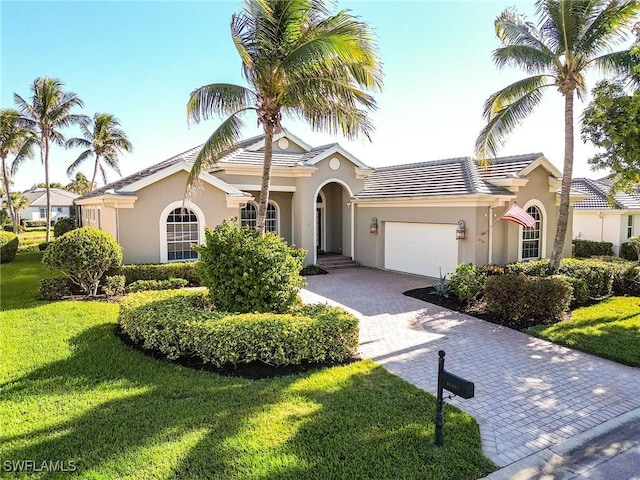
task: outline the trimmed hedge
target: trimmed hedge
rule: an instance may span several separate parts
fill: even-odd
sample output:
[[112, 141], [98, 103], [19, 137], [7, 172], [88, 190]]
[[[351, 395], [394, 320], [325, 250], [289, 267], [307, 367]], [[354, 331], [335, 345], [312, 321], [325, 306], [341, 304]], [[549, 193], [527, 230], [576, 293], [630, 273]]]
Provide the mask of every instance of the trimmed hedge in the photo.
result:
[[73, 230], [77, 228], [75, 218], [71, 217], [63, 217], [56, 222], [53, 227], [54, 235], [55, 238], [58, 238], [69, 231]]
[[17, 235], [11, 232], [0, 231], [0, 263], [7, 263], [12, 261], [15, 257], [18, 250], [19, 242]]
[[516, 262], [505, 265], [504, 270], [505, 274], [516, 274], [520, 273], [531, 276], [547, 276], [548, 274], [550, 262], [548, 259], [540, 259], [540, 260]]
[[505, 325], [512, 328], [521, 329], [540, 324], [548, 324], [560, 321], [568, 310], [570, 304], [572, 292], [571, 286], [566, 280], [556, 277], [540, 277], [528, 276], [520, 273], [491, 276], [485, 281], [484, 294], [487, 310]]
[[358, 349], [358, 322], [356, 318], [342, 309], [325, 305], [303, 306], [300, 314], [234, 314], [211, 311], [207, 293], [200, 291], [169, 290], [128, 294], [120, 303], [119, 323], [122, 329], [132, 340], [145, 348], [157, 350], [171, 359], [187, 356], [195, 356], [208, 363], [220, 367], [258, 361], [274, 366], [280, 366], [310, 362], [341, 362], [353, 357]]
[[633, 263], [614, 277], [614, 293], [617, 295], [623, 295], [640, 296], [640, 265], [637, 263]]
[[613, 244], [610, 242], [600, 242], [577, 239], [573, 241], [574, 252], [573, 253], [576, 258], [587, 258], [597, 256], [606, 256], [613, 255]]
[[130, 264], [124, 265], [109, 271], [109, 275], [125, 275], [127, 285], [142, 280], [168, 280], [171, 278], [182, 278], [188, 281], [189, 285], [194, 286], [200, 286], [200, 278], [198, 274], [198, 261], [194, 262], [178, 262], [162, 264]]
[[41, 279], [39, 285], [39, 290], [40, 298], [44, 300], [60, 300], [71, 295], [71, 281], [65, 277], [57, 277], [53, 278]]
[[587, 284], [583, 279], [577, 278], [572, 277], [567, 275], [557, 275], [550, 278], [560, 278], [566, 281], [570, 284], [572, 288], [571, 301], [571, 307], [575, 307], [586, 304], [589, 299], [589, 292]]
[[588, 296], [595, 299], [605, 297], [611, 295], [612, 291], [614, 275], [619, 268], [613, 263], [595, 259], [582, 260], [569, 258], [561, 261], [559, 273], [568, 276], [584, 280], [587, 286], [588, 292]]
[[136, 292], [154, 290], [162, 290], [179, 289], [187, 286], [189, 282], [185, 279], [179, 278], [172, 278], [165, 280], [139, 280], [130, 284], [127, 288], [128, 292], [132, 293]]
[[626, 242], [621, 245], [619, 255], [621, 258], [633, 261], [639, 261], [638, 255], [635, 249], [631, 243]]

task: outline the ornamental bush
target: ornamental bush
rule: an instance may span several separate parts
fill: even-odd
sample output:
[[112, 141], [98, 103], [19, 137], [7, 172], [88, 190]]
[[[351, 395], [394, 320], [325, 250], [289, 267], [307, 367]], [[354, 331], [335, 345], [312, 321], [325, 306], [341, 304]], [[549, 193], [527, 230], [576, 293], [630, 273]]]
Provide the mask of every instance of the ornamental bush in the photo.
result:
[[44, 300], [60, 300], [72, 294], [71, 289], [70, 280], [66, 277], [55, 277], [51, 278], [41, 279], [39, 285], [39, 290], [40, 298]]
[[104, 284], [102, 288], [107, 297], [111, 297], [121, 295], [125, 293], [125, 282], [126, 280], [124, 275], [114, 275], [112, 276], [106, 276]]
[[50, 243], [43, 256], [42, 262], [47, 268], [61, 271], [66, 275], [88, 295], [96, 295], [102, 277], [108, 269], [120, 265], [122, 258], [122, 249], [112, 236], [105, 232], [92, 227], [83, 227], [71, 231]]
[[595, 259], [582, 260], [569, 258], [561, 261], [559, 273], [565, 275], [585, 281], [588, 291], [588, 296], [595, 299], [605, 297], [612, 294], [613, 281], [616, 270], [620, 268], [613, 263]]
[[11, 232], [0, 231], [0, 263], [7, 263], [13, 261], [15, 257], [18, 250], [18, 243], [19, 243], [17, 235]]
[[547, 276], [548, 274], [550, 263], [548, 259], [539, 259], [541, 260], [524, 261], [507, 264], [504, 268], [505, 273], [510, 274], [515, 274], [520, 273], [531, 276]]
[[259, 361], [274, 366], [280, 366], [310, 362], [341, 362], [353, 357], [356, 353], [358, 345], [358, 322], [355, 317], [340, 308], [323, 305], [304, 306], [298, 314], [279, 314], [269, 313], [231, 314], [212, 310], [206, 292], [171, 290], [168, 291], [142, 292], [127, 295], [120, 304], [119, 324], [122, 330], [135, 342], [145, 348], [157, 350], [171, 359], [187, 356], [195, 357], [219, 367]]
[[493, 314], [503, 324], [512, 328], [521, 329], [539, 324], [547, 324], [560, 321], [569, 309], [572, 292], [571, 286], [566, 280], [556, 277], [537, 277], [520, 274], [507, 274], [488, 277], [485, 283], [484, 294], [487, 310]]
[[633, 261], [637, 261], [639, 260], [637, 251], [633, 244], [629, 242], [626, 242], [621, 245], [619, 255], [621, 258]]
[[171, 278], [182, 278], [187, 280], [188, 284], [194, 286], [200, 286], [200, 280], [197, 267], [197, 262], [174, 262], [163, 264], [129, 264], [110, 270], [109, 274], [113, 275], [120, 274], [126, 276], [126, 284], [128, 285], [141, 280], [168, 280]]
[[69, 231], [76, 229], [77, 227], [74, 217], [65, 217], [60, 219], [54, 224], [53, 229], [55, 238], [58, 238], [63, 235]]
[[586, 283], [583, 279], [573, 277], [565, 275], [556, 275], [550, 278], [560, 278], [566, 281], [570, 284], [572, 288], [571, 299], [571, 308], [586, 304], [589, 299], [589, 292], [588, 287]]
[[573, 245], [574, 249], [573, 254], [576, 258], [587, 258], [597, 256], [604, 256], [613, 255], [612, 242], [600, 242], [576, 239], [577, 240], [573, 240]]
[[189, 284], [187, 280], [180, 278], [170, 278], [166, 280], [139, 280], [130, 284], [126, 289], [130, 292], [136, 292], [152, 290], [162, 290], [179, 289], [187, 286]]
[[281, 237], [269, 232], [262, 234], [252, 229], [241, 228], [234, 222], [226, 221], [214, 229], [207, 229], [205, 235], [205, 244], [193, 247], [200, 254], [199, 271], [202, 284], [208, 287], [211, 299], [217, 309], [232, 312], [264, 312], [285, 313], [295, 301], [299, 289], [304, 285], [304, 279], [300, 274], [306, 253], [304, 250], [289, 246]]
[[463, 264], [459, 264], [449, 280], [448, 285], [449, 289], [456, 295], [459, 300], [464, 301], [468, 304], [477, 299], [482, 292], [486, 278], [479, 268], [469, 262]]

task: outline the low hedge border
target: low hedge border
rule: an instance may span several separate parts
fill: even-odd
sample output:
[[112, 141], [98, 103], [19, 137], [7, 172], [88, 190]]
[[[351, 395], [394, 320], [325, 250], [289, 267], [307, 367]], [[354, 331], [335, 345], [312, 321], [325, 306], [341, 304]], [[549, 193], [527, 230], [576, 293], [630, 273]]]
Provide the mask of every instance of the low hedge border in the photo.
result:
[[177, 262], [162, 264], [128, 264], [109, 270], [108, 275], [125, 275], [127, 285], [142, 280], [168, 280], [172, 278], [181, 278], [186, 280], [192, 286], [201, 286], [200, 279], [197, 269], [199, 262]]
[[354, 316], [339, 308], [322, 305], [302, 306], [297, 314], [250, 313], [242, 314], [231, 314], [212, 310], [206, 291], [167, 290], [142, 292], [127, 295], [120, 303], [119, 325], [122, 331], [135, 343], [146, 349], [156, 350], [170, 359], [185, 357], [196, 357], [217, 367], [260, 362], [276, 367], [305, 363], [336, 362], [347, 361], [355, 356], [358, 345], [358, 321]]

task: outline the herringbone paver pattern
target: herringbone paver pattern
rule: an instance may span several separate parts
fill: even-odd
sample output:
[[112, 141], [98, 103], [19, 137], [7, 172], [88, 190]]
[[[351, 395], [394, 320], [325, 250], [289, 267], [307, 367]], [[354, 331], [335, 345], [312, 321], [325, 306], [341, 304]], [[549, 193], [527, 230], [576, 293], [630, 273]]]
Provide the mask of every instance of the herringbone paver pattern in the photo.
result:
[[566, 348], [505, 328], [402, 295], [404, 291], [425, 286], [429, 280], [417, 277], [360, 267], [307, 278], [309, 285], [301, 294], [306, 302], [325, 302], [342, 305], [360, 318], [361, 355], [373, 359], [393, 373], [431, 393], [436, 394], [438, 350], [446, 350], [446, 369], [475, 382], [475, 398], [467, 400], [455, 398], [447, 401], [473, 415], [479, 423], [484, 454], [500, 466], [505, 466], [640, 406], [640, 370], [625, 366]]

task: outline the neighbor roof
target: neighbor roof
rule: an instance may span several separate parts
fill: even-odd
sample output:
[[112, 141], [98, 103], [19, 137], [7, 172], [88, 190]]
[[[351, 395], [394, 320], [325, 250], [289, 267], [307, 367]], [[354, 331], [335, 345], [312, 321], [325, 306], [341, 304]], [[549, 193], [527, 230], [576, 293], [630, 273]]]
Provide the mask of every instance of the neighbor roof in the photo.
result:
[[478, 161], [470, 157], [463, 157], [392, 166], [375, 169], [371, 175], [366, 178], [364, 189], [354, 198], [362, 199], [385, 198], [398, 198], [481, 194], [512, 195], [507, 189], [491, 184], [490, 180], [518, 177], [521, 172], [534, 161], [543, 156], [540, 152], [539, 153], [498, 158], [491, 160], [487, 168], [478, 165]]
[[596, 180], [584, 178], [579, 178], [572, 180], [571, 190], [577, 190], [588, 196], [586, 199], [575, 203], [574, 210], [629, 210], [640, 209], [640, 193], [631, 194], [623, 192], [616, 192], [612, 199], [614, 202], [610, 203], [611, 189], [611, 182], [607, 180]]
[[[51, 206], [73, 206], [73, 200], [80, 196], [76, 194], [66, 190], [55, 188], [50, 188], [50, 202]], [[46, 207], [47, 203], [46, 198], [46, 188], [38, 188], [21, 193], [28, 201], [30, 207]]]

